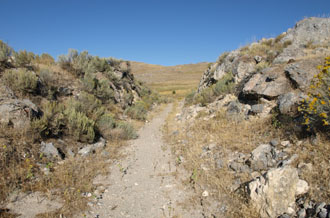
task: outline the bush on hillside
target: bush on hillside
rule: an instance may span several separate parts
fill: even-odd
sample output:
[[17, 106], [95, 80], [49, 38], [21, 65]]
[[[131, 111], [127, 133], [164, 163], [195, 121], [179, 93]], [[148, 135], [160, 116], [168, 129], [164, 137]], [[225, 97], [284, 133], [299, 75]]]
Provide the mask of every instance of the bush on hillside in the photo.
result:
[[13, 53], [14, 52], [12, 48], [10, 47], [5, 43], [0, 40], [0, 65], [5, 64], [9, 59]]
[[265, 40], [258, 43], [254, 43], [249, 46], [246, 46], [240, 49], [241, 56], [242, 55], [248, 55], [252, 57], [257, 56], [262, 56], [268, 63], [272, 63], [276, 56], [282, 52], [284, 48], [285, 48], [292, 44], [292, 41], [288, 40], [281, 43], [281, 39], [285, 36], [279, 35], [275, 40], [271, 39]]
[[48, 65], [53, 65], [55, 62], [54, 58], [49, 54], [47, 53], [43, 53], [41, 56], [37, 55], [36, 54], [34, 62], [37, 63], [46, 65], [50, 66]]
[[76, 111], [81, 112], [85, 114], [91, 119], [95, 121], [101, 116], [105, 113], [105, 109], [102, 105], [102, 102], [93, 95], [85, 92], [81, 92], [78, 97], [77, 99], [71, 98], [66, 102], [67, 107], [74, 108]]
[[94, 75], [90, 73], [86, 73], [83, 78], [82, 81], [83, 82], [85, 91], [96, 96], [98, 98], [103, 102], [108, 102], [114, 100], [114, 90], [110, 87], [110, 83], [109, 80], [106, 79], [98, 80], [95, 75]]
[[16, 67], [31, 67], [31, 64], [34, 59], [34, 55], [35, 56], [32, 52], [28, 52], [25, 50], [21, 51], [20, 51], [14, 54], [15, 59], [15, 63]]
[[43, 114], [40, 118], [33, 121], [31, 125], [32, 129], [43, 137], [59, 137], [63, 135], [67, 135], [73, 137], [75, 140], [83, 142], [93, 142], [95, 137], [95, 132], [94, 130], [95, 126], [95, 122], [91, 119], [83, 112], [77, 110], [73, 104], [63, 104], [52, 101], [45, 103], [42, 108]]
[[[213, 85], [204, 89], [201, 93], [199, 93], [193, 97], [193, 103], [198, 104], [198, 103], [204, 106], [212, 102], [219, 96], [225, 94], [231, 93], [234, 91], [235, 87], [234, 78], [232, 74], [233, 73], [228, 73], [225, 75]], [[191, 95], [193, 94], [190, 94], [186, 102], [192, 101], [191, 100], [192, 96]]]
[[101, 72], [111, 71], [113, 70], [111, 66], [109, 65], [108, 60], [104, 58], [100, 58], [96, 56], [97, 57], [92, 57], [89, 63], [88, 62], [88, 67], [86, 72], [90, 73]]
[[330, 132], [330, 57], [326, 57], [324, 65], [319, 67], [320, 71], [314, 78], [309, 88], [308, 94], [308, 98], [302, 101], [302, 105], [298, 108], [303, 114], [304, 118], [304, 122], [303, 124], [307, 125], [308, 129], [314, 132], [319, 131], [325, 132], [328, 136]]
[[130, 124], [126, 122], [120, 122], [118, 125], [118, 130], [120, 130], [118, 136], [121, 139], [127, 140], [132, 139], [136, 139], [138, 136], [133, 126]]
[[84, 51], [80, 53], [76, 50], [72, 49], [70, 49], [67, 55], [60, 55], [58, 61], [58, 62], [61, 68], [66, 70], [72, 73], [77, 76], [81, 76], [84, 75], [84, 74], [88, 68], [88, 65], [92, 57], [89, 55], [87, 51]]
[[75, 140], [83, 142], [87, 142], [91, 143], [94, 141], [95, 137], [95, 133], [94, 128], [95, 122], [87, 117], [84, 113], [77, 111], [73, 108], [69, 107], [64, 112], [66, 118], [68, 133], [68, 135], [72, 136]]
[[141, 101], [138, 101], [133, 105], [127, 108], [126, 107], [125, 114], [134, 119], [141, 120], [146, 120], [146, 119], [148, 108], [145, 102]]
[[32, 129], [36, 131], [35, 132], [40, 134], [43, 137], [57, 137], [61, 136], [64, 132], [65, 126], [66, 126], [66, 122], [64, 113], [63, 113], [65, 108], [63, 104], [60, 104], [54, 101], [50, 101], [52, 102], [47, 102], [42, 108], [43, 114], [41, 118], [40, 119], [36, 119], [31, 123]]
[[107, 114], [104, 114], [100, 117], [99, 118], [96, 122], [96, 127], [98, 131], [103, 137], [108, 139], [112, 137], [113, 128], [114, 130], [117, 126], [117, 123], [113, 115], [109, 113], [105, 113]]
[[38, 78], [34, 72], [26, 70], [27, 69], [19, 69], [15, 70], [9, 70], [4, 73], [3, 78], [3, 79], [10, 88], [23, 94], [27, 92], [28, 93], [33, 93], [37, 91], [38, 82]]

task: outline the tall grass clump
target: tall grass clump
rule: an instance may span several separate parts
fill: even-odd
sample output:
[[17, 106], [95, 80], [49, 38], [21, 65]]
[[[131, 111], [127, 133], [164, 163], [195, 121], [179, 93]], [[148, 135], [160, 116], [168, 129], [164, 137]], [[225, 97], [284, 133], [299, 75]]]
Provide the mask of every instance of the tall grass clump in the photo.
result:
[[316, 75], [315, 75], [313, 80], [309, 88], [308, 94], [308, 98], [302, 101], [302, 103], [298, 110], [303, 113], [304, 118], [304, 122], [303, 124], [307, 126], [309, 130], [313, 132], [318, 131], [324, 132], [326, 135], [330, 136], [330, 79], [330, 57], [326, 57], [325, 60], [324, 65], [319, 67], [320, 72]]

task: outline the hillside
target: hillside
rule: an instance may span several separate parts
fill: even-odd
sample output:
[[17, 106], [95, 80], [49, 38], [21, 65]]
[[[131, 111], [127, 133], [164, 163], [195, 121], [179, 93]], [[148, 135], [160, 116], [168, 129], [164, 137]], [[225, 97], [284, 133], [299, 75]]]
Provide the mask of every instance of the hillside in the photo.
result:
[[166, 127], [168, 143], [171, 144], [173, 152], [179, 160], [179, 164], [191, 173], [190, 185], [199, 193], [207, 192], [208, 198], [197, 196], [197, 202], [217, 206], [210, 207], [203, 212], [208, 217], [261, 217], [265, 218], [310, 217], [329, 217], [330, 211], [330, 172], [330, 145], [329, 136], [330, 98], [330, 18], [320, 18], [312, 17], [300, 21], [293, 27], [275, 38], [263, 39], [232, 51], [221, 54], [216, 62], [205, 71], [195, 92], [186, 97], [184, 108], [179, 105], [168, 120]]
[[131, 61], [131, 68], [132, 72], [138, 80], [142, 81], [148, 86], [157, 91], [163, 95], [172, 95], [172, 92], [175, 91], [177, 97], [183, 97], [193, 89], [198, 83], [202, 74], [208, 67], [209, 63], [205, 62], [194, 64], [190, 64], [171, 66], [165, 66], [149, 64], [138, 62]]
[[280, 218], [330, 218], [330, 18], [311, 17], [300, 21], [293, 27], [274, 38], [264, 38], [250, 44], [222, 54], [212, 63], [202, 63], [171, 66], [164, 66], [92, 56], [86, 51], [71, 50], [56, 61], [48, 54], [37, 55], [31, 52], [15, 50], [0, 40], [0, 217], [39, 217], [43, 218], [88, 217], [151, 217], [214, 218], [218, 217], [239, 218], [243, 217]]
[[[107, 166], [117, 160], [118, 150], [128, 140], [137, 138], [137, 127], [146, 120], [148, 111], [161, 101], [158, 95], [134, 79], [127, 66], [121, 66], [121, 61], [113, 58], [101, 58], [90, 55], [87, 51], [81, 52], [74, 50], [69, 50], [68, 54], [60, 56], [57, 62], [48, 54], [36, 55], [31, 52], [23, 51], [15, 51], [5, 43], [0, 41], [0, 192], [0, 217], [14, 217], [14, 213], [18, 214], [22, 212], [27, 217], [35, 217], [31, 214], [44, 213], [48, 211], [42, 209], [51, 203], [54, 217], [71, 217], [86, 207], [88, 200], [84, 194], [92, 192], [98, 187], [92, 183], [96, 176], [108, 173]], [[40, 205], [30, 205], [28, 210], [18, 204], [27, 204], [17, 200], [25, 199], [23, 193], [33, 193], [28, 203], [39, 202], [35, 200], [48, 193], [54, 201], [46, 200]], [[48, 217], [51, 215], [43, 214]]]

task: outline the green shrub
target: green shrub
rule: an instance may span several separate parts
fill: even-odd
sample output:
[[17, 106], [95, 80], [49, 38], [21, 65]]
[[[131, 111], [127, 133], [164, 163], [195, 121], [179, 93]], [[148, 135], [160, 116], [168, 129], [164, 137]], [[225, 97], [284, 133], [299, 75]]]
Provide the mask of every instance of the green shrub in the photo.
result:
[[50, 137], [54, 136], [56, 137], [62, 135], [64, 131], [66, 125], [66, 121], [64, 113], [64, 105], [60, 104], [56, 102], [47, 102], [42, 108], [43, 114], [41, 118], [40, 119], [36, 119], [31, 123], [32, 129], [33, 129], [43, 137]]
[[114, 92], [111, 87], [110, 89], [110, 84], [108, 80], [107, 79], [103, 79], [103, 80], [98, 81], [97, 86], [94, 92], [94, 93], [98, 98], [102, 100], [102, 102], [108, 102], [114, 99]]
[[110, 58], [107, 59], [108, 64], [112, 67], [117, 70], [121, 68], [120, 67], [123, 61], [121, 60], [110, 57]]
[[55, 81], [55, 79], [53, 75], [53, 71], [52, 73], [49, 69], [41, 69], [39, 73], [39, 77], [43, 84], [47, 85], [48, 86], [54, 85]]
[[112, 136], [113, 129], [117, 127], [117, 124], [115, 119], [113, 115], [108, 113], [106, 113], [99, 118], [96, 123], [96, 127], [98, 131], [103, 137], [107, 138], [111, 138]]
[[33, 60], [35, 55], [31, 52], [28, 52], [25, 50], [21, 51], [18, 51], [20, 52], [14, 54], [15, 60], [15, 65], [18, 67], [30, 67], [31, 65], [32, 60]]
[[97, 57], [92, 57], [89, 63], [88, 62], [88, 67], [87, 72], [90, 73], [101, 72], [112, 71], [112, 68], [108, 63], [107, 59], [103, 58], [100, 58], [96, 56]]
[[72, 49], [70, 49], [67, 55], [60, 55], [58, 59], [59, 59], [58, 62], [61, 68], [67, 70], [77, 76], [81, 76], [87, 71], [89, 63], [92, 57], [89, 55], [87, 51], [84, 51], [80, 53], [76, 50]]
[[53, 65], [55, 62], [54, 58], [49, 54], [45, 53], [44, 52], [41, 56], [37, 55], [35, 56], [35, 60], [34, 60], [36, 63], [48, 65]]
[[190, 101], [192, 97], [193, 99], [193, 103], [198, 104], [198, 103], [204, 106], [212, 102], [219, 96], [225, 94], [231, 93], [234, 91], [235, 87], [234, 79], [232, 73], [228, 73], [225, 75], [213, 85], [202, 90], [202, 92], [194, 96], [189, 96], [188, 101]]
[[216, 84], [212, 87], [214, 91], [214, 93], [217, 97], [218, 96], [222, 94], [226, 94], [231, 93], [234, 91], [235, 82], [234, 84], [234, 78], [231, 72], [226, 74], [219, 80], [218, 80]]
[[110, 86], [110, 82], [106, 79], [98, 80], [94, 75], [90, 73], [86, 73], [83, 78], [82, 81], [84, 85], [84, 89], [88, 92], [94, 95], [101, 100], [103, 101], [101, 102], [108, 102], [114, 99], [114, 92]]
[[4, 73], [3, 78], [3, 79], [10, 88], [16, 91], [18, 91], [22, 93], [33, 93], [37, 91], [38, 79], [38, 78], [34, 72], [29, 71], [25, 69], [19, 69], [15, 70], [9, 70]]
[[95, 122], [87, 117], [84, 113], [77, 111], [73, 108], [67, 108], [64, 112], [66, 118], [68, 133], [68, 135], [72, 136], [75, 140], [83, 142], [87, 142], [91, 143], [93, 142], [95, 137], [95, 133], [94, 128]]
[[304, 125], [307, 125], [309, 130], [314, 131], [318, 131], [316, 130], [322, 131], [329, 135], [330, 131], [330, 57], [327, 57], [325, 61], [324, 65], [319, 67], [320, 71], [314, 78], [309, 88], [308, 94], [308, 98], [305, 100], [303, 100], [301, 106], [297, 109], [304, 115]]
[[93, 95], [85, 92], [81, 92], [78, 97], [77, 99], [72, 98], [68, 99], [66, 103], [67, 107], [72, 108], [74, 108], [76, 111], [81, 112], [85, 114], [91, 119], [95, 122], [101, 116], [105, 113], [105, 109], [102, 105], [102, 102]]
[[32, 128], [37, 132], [43, 137], [58, 137], [62, 135], [67, 135], [78, 141], [90, 143], [94, 141], [95, 135], [95, 124], [94, 120], [88, 117], [83, 111], [79, 111], [77, 104], [71, 103], [62, 104], [52, 101], [47, 103], [42, 107], [43, 115], [39, 119], [35, 119], [31, 124]]
[[194, 97], [196, 93], [195, 89], [194, 91], [193, 89], [185, 98], [185, 103], [184, 101], [185, 106], [192, 105], [194, 102]]
[[13, 51], [14, 50], [5, 43], [0, 40], [0, 62], [2, 63], [7, 62], [11, 55], [12, 55]]
[[141, 120], [146, 120], [147, 113], [148, 109], [148, 107], [145, 102], [141, 101], [138, 101], [133, 105], [127, 108], [126, 109], [124, 113], [134, 119]]
[[126, 122], [120, 122], [118, 125], [118, 129], [120, 130], [119, 137], [119, 138], [127, 140], [132, 139], [136, 139], [138, 136], [133, 126]]

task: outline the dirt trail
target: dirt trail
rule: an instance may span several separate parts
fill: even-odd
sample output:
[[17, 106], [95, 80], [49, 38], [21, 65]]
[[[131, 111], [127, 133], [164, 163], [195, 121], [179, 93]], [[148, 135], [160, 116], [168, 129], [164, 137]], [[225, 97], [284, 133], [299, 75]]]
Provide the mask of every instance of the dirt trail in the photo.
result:
[[172, 110], [172, 105], [168, 105], [164, 110], [149, 123], [146, 124], [139, 132], [139, 138], [131, 143], [126, 150], [127, 154], [126, 158], [115, 165], [111, 167], [111, 175], [104, 182], [108, 183], [107, 191], [103, 194], [103, 198], [99, 201], [99, 205], [93, 207], [86, 217], [136, 217], [151, 218], [155, 217], [159, 218], [164, 217], [203, 217], [199, 211], [189, 211], [185, 210], [178, 205], [192, 194], [180, 184], [180, 179], [175, 178], [176, 167], [175, 162], [171, 156], [169, 149], [163, 141], [162, 136], [161, 128], [168, 114]]

